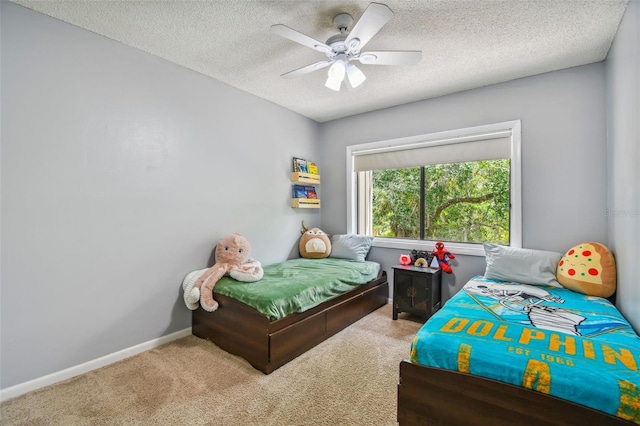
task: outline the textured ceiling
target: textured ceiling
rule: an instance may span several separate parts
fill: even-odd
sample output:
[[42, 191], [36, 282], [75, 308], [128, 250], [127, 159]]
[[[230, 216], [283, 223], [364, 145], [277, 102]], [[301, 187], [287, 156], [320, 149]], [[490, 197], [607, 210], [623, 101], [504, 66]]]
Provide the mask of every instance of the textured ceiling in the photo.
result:
[[338, 32], [331, 21], [336, 14], [347, 11], [357, 21], [370, 2], [366, 0], [321, 1], [267, 0], [172, 1], [166, 0], [49, 0], [45, 1], [13, 0], [14, 2], [194, 70], [292, 110], [320, 122], [550, 71], [601, 61], [605, 59], [627, 5], [627, 0], [381, 0], [396, 14], [369, 42], [363, 50], [422, 50], [422, 62], [413, 66], [358, 65], [367, 76], [366, 82], [356, 89], [335, 92], [324, 87], [327, 68], [293, 79], [280, 78], [284, 73], [327, 58], [321, 53], [271, 33], [271, 24], [283, 24], [323, 42]]

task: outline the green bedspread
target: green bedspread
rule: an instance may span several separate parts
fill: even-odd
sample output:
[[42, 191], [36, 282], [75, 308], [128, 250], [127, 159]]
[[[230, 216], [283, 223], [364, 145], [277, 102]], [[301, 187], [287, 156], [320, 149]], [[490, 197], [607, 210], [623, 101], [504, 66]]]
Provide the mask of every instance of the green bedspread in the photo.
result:
[[240, 282], [225, 276], [215, 285], [215, 292], [238, 300], [250, 306], [269, 317], [272, 321], [286, 316], [292, 313], [305, 311], [318, 305], [324, 301], [339, 295], [371, 280], [377, 278], [380, 266], [376, 262], [348, 260], [332, 258], [318, 259], [299, 258], [264, 266], [264, 275], [261, 280], [254, 282]]

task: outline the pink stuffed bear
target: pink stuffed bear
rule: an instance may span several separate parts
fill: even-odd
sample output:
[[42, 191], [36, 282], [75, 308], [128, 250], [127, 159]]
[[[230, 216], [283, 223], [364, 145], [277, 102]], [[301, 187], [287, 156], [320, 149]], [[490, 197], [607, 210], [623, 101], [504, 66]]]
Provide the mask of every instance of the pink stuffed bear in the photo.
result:
[[256, 260], [248, 258], [250, 245], [246, 238], [237, 233], [221, 237], [216, 247], [215, 254], [215, 264], [210, 268], [193, 272], [188, 275], [183, 282], [184, 300], [187, 307], [192, 310], [198, 309], [198, 300], [205, 311], [214, 312], [218, 307], [218, 302], [214, 300], [213, 295], [214, 285], [226, 274], [239, 281], [252, 282], [260, 280], [264, 272], [260, 263]]

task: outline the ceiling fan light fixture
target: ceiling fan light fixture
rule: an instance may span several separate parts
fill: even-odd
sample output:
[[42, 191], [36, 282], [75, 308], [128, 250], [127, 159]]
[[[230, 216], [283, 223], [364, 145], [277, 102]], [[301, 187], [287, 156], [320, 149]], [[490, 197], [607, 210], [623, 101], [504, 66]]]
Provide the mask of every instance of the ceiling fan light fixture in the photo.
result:
[[340, 89], [342, 82], [341, 80], [335, 80], [330, 77], [326, 80], [325, 87], [335, 91], [340, 91]]
[[350, 84], [353, 89], [361, 85], [366, 79], [366, 77], [362, 71], [353, 64], [350, 63], [346, 70], [348, 79]]
[[329, 69], [328, 74], [328, 78], [325, 85], [328, 88], [339, 92], [341, 84], [345, 77], [346, 71], [346, 63], [342, 60], [337, 60]]

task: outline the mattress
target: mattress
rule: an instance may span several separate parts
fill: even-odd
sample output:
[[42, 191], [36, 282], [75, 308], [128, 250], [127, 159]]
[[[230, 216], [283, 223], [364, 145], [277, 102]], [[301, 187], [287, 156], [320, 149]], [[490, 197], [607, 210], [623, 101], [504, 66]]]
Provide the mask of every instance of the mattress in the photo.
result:
[[380, 269], [379, 263], [368, 261], [360, 261], [334, 258], [316, 259], [299, 258], [264, 266], [264, 275], [261, 280], [254, 282], [240, 282], [228, 277], [224, 277], [215, 285], [214, 292], [241, 301], [267, 316], [273, 321], [297, 312], [303, 312], [316, 306], [325, 301], [351, 290], [378, 277]]
[[562, 288], [495, 281], [478, 276], [473, 278], [424, 324], [416, 335], [411, 346], [411, 361], [419, 364], [472, 374], [532, 389], [596, 409], [640, 424], [640, 338], [621, 314], [608, 300], [584, 295]]

